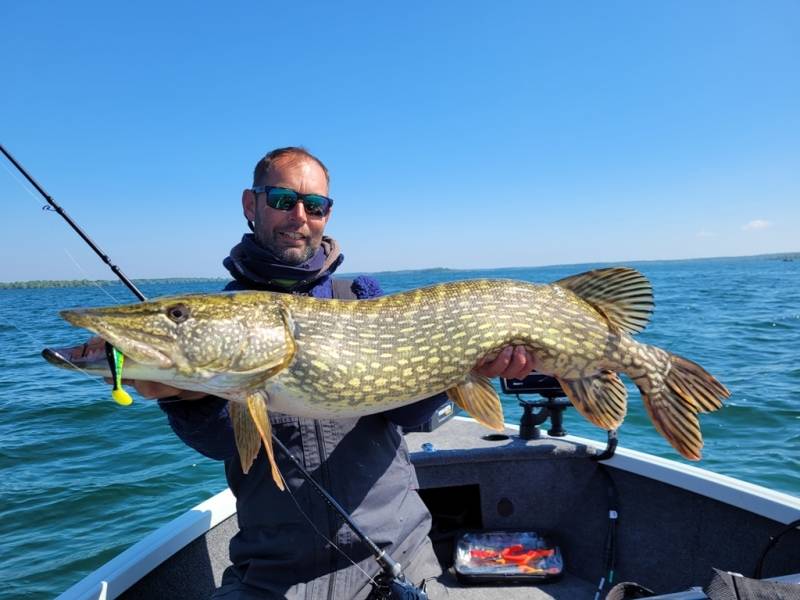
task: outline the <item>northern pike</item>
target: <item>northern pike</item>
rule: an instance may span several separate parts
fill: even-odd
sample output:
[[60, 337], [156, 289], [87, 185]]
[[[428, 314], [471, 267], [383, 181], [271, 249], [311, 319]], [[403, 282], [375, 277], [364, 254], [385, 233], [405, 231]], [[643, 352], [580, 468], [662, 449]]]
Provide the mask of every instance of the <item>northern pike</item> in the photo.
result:
[[[471, 372], [482, 356], [495, 355], [507, 345], [523, 345], [533, 354], [537, 371], [556, 377], [576, 409], [592, 423], [606, 430], [617, 429], [625, 418], [627, 391], [618, 374], [625, 373], [637, 386], [654, 427], [685, 459], [700, 460], [703, 442], [696, 414], [719, 409], [730, 392], [698, 364], [631, 337], [647, 325], [654, 306], [651, 284], [642, 274], [630, 268], [616, 267], [582, 273], [543, 285], [511, 280], [470, 280], [441, 284], [367, 300], [334, 300], [260, 291], [175, 296], [136, 304], [62, 311], [63, 319], [100, 335], [125, 355], [125, 377], [165, 383], [182, 389], [201, 391], [227, 399], [243, 470], [247, 472], [263, 444], [277, 485], [283, 486], [272, 451], [268, 410], [304, 417], [321, 418], [351, 417], [386, 411], [445, 391], [457, 405], [489, 428], [503, 429], [501, 400], [487, 379]], [[104, 360], [83, 367], [109, 376]]]

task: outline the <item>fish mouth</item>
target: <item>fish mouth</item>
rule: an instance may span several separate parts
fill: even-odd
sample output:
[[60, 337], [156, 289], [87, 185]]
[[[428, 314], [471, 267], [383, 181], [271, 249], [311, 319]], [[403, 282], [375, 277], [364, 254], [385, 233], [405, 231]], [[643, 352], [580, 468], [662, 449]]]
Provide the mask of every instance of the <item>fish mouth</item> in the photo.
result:
[[106, 358], [92, 355], [72, 358], [74, 347], [48, 348], [43, 349], [41, 354], [44, 359], [51, 364], [57, 367], [70, 370], [79, 370], [111, 377], [110, 368]]
[[[158, 344], [148, 343], [148, 339], [154, 342], [163, 342], [158, 336], [140, 331], [131, 332], [124, 327], [113, 323], [113, 317], [103, 313], [101, 309], [76, 309], [60, 311], [60, 316], [71, 324], [92, 331], [110, 343], [124, 355], [143, 365], [163, 369], [169, 369], [175, 366], [175, 362], [168, 355], [157, 348]], [[59, 358], [45, 356], [43, 351], [44, 358], [57, 366], [63, 366], [54, 362], [49, 358]]]

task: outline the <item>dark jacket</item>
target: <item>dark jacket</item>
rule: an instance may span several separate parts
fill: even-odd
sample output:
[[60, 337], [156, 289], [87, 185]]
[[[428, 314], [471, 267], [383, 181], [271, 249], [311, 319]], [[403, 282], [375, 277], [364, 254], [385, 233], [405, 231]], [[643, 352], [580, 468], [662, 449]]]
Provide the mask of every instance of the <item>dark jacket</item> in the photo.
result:
[[[230, 554], [233, 565], [226, 573], [223, 587], [259, 590], [269, 597], [330, 598], [347, 598], [365, 585], [366, 577], [344, 557], [343, 553], [373, 576], [378, 570], [367, 549], [303, 479], [287, 459], [276, 453], [278, 464], [290, 489], [281, 493], [273, 483], [263, 449], [247, 476], [241, 471], [225, 400], [210, 397], [197, 401], [160, 403], [174, 431], [188, 445], [210, 458], [224, 459], [228, 484], [236, 497], [240, 531], [231, 541]], [[399, 425], [413, 426], [426, 421], [447, 398], [442, 393], [430, 399], [384, 413], [357, 418], [330, 420], [313, 420], [275, 413], [270, 415], [273, 431], [303, 465], [340, 503], [369, 537], [402, 563], [424, 542], [430, 527], [430, 515], [416, 492], [418, 484]], [[376, 280], [361, 276], [352, 282], [354, 296], [364, 299], [382, 294]], [[320, 298], [332, 298], [331, 278], [325, 275], [307, 293]], [[245, 289], [234, 281], [225, 289]], [[333, 541], [343, 552], [336, 551], [324, 538]]]

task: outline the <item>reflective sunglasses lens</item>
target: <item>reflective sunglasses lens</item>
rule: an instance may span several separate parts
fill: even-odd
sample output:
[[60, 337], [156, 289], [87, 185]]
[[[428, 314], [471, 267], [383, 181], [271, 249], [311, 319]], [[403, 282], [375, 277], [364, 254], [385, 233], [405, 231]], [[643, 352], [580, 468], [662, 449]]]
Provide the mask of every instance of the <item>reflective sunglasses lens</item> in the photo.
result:
[[330, 208], [330, 200], [323, 196], [313, 194], [304, 196], [304, 204], [306, 211], [311, 215], [319, 217], [325, 216], [328, 212]]
[[276, 188], [268, 190], [267, 199], [267, 204], [274, 209], [287, 211], [292, 209], [298, 201], [297, 193], [292, 190], [286, 189]]

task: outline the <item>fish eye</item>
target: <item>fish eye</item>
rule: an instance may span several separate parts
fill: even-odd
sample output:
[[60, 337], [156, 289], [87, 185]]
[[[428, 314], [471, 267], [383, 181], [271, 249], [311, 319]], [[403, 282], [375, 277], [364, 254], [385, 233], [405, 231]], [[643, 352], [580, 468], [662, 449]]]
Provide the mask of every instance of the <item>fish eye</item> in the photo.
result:
[[183, 322], [189, 318], [190, 313], [189, 308], [184, 304], [180, 303], [167, 307], [166, 312], [167, 316], [175, 323], [179, 323]]

